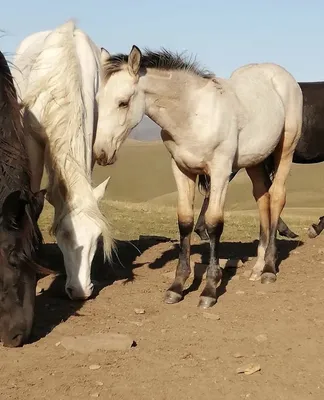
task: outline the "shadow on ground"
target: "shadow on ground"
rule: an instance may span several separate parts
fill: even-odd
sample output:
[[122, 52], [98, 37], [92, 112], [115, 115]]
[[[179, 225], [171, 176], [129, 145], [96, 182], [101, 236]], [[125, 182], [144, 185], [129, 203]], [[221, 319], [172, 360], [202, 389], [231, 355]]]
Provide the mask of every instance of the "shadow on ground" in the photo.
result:
[[[70, 316], [82, 316], [81, 308], [85, 301], [71, 301], [66, 295], [64, 290], [65, 278], [65, 273], [62, 254], [56, 244], [45, 244], [40, 257], [45, 260], [44, 265], [55, 271], [57, 275], [50, 280], [50, 284], [36, 298], [35, 322], [31, 341], [35, 342], [44, 337], [62, 322], [68, 320]], [[178, 241], [167, 239], [162, 239], [146, 236], [140, 240], [126, 241], [116, 241], [116, 251], [111, 264], [103, 263], [103, 253], [100, 245], [93, 261], [92, 278], [96, 283], [93, 298], [97, 296], [101, 290], [119, 280], [131, 281], [136, 278], [135, 269], [141, 267], [145, 263], [135, 263], [137, 257], [150, 248], [165, 241], [174, 242], [174, 246], [165, 251], [154, 261], [147, 265], [152, 269], [161, 269], [169, 262], [178, 259]], [[249, 257], [255, 257], [257, 253], [257, 241], [247, 243], [241, 242], [223, 242], [220, 248], [221, 258], [238, 258], [243, 260]], [[192, 244], [191, 254], [202, 254], [202, 264], [196, 264], [195, 275], [192, 285], [185, 291], [184, 295], [196, 290], [200, 287], [205, 270], [205, 266], [208, 262], [209, 248], [209, 243]], [[279, 263], [288, 257], [291, 251], [304, 243], [299, 241], [285, 240], [278, 240], [278, 259]], [[225, 268], [223, 278], [218, 290], [218, 297], [225, 293], [227, 284], [236, 273], [236, 268]]]
[[[62, 322], [68, 320], [70, 316], [82, 316], [81, 308], [85, 301], [71, 301], [67, 296], [64, 289], [66, 278], [62, 254], [58, 247], [55, 243], [48, 243], [43, 246], [40, 256], [43, 265], [54, 271], [58, 275], [51, 277], [47, 277], [43, 280], [48, 280], [50, 284], [36, 296], [35, 313], [35, 320], [31, 342], [35, 342], [49, 334], [54, 328]], [[98, 250], [94, 258], [92, 266], [92, 279], [95, 283], [95, 289], [92, 298], [95, 298], [100, 292], [104, 288], [119, 280], [131, 281], [135, 279], [135, 274], [132, 269], [139, 267], [133, 263], [138, 256], [152, 246], [157, 245], [157, 240], [153, 237], [146, 237], [146, 240], [122, 241], [116, 241], [116, 251], [110, 264], [103, 262], [103, 253], [101, 243], [98, 247]]]
[[[244, 262], [249, 258], [253, 258], [257, 256], [258, 239], [252, 242], [222, 242], [220, 245], [220, 258], [227, 259], [239, 259]], [[195, 263], [194, 278], [192, 284], [184, 291], [183, 295], [184, 297], [189, 293], [198, 290], [202, 284], [203, 276], [209, 261], [209, 243], [207, 242], [191, 245], [191, 255], [197, 254], [201, 255], [201, 263]], [[277, 268], [279, 272], [280, 263], [289, 257], [290, 252], [304, 244], [304, 242], [297, 240], [289, 240], [283, 239], [277, 241], [278, 250], [277, 259]], [[179, 250], [179, 245], [177, 244], [172, 248], [163, 252], [160, 257], [156, 259], [153, 263], [149, 264], [149, 268], [154, 269], [159, 269], [164, 267], [167, 263], [175, 260], [178, 258]], [[226, 293], [226, 288], [229, 282], [237, 272], [237, 267], [232, 267], [223, 269], [222, 278], [217, 290], [217, 299]]]

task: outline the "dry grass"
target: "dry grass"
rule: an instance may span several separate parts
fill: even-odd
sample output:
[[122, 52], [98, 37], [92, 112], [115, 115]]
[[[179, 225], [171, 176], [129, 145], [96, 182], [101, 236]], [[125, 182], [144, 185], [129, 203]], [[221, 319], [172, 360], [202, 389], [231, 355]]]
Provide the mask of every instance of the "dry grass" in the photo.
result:
[[[171, 170], [170, 156], [162, 142], [141, 142], [130, 140], [120, 149], [119, 158], [115, 165], [107, 167], [96, 166], [94, 172], [94, 184], [100, 184], [108, 175], [112, 177], [102, 204], [102, 209], [112, 223], [115, 237], [119, 239], [136, 239], [140, 234], [149, 235], [160, 235], [177, 238], [178, 232], [176, 213], [175, 209], [177, 196], [175, 183]], [[308, 166], [294, 165], [288, 180], [287, 191], [288, 199], [284, 214], [284, 218], [291, 228], [303, 236], [311, 222], [316, 222], [324, 209], [324, 180], [322, 164]], [[223, 236], [223, 240], [244, 240], [253, 239], [258, 236], [258, 217], [254, 200], [252, 196], [252, 186], [246, 174], [243, 170], [230, 184], [226, 202], [227, 217]], [[41, 225], [46, 232], [51, 222], [52, 210], [47, 203], [41, 218]], [[203, 198], [197, 190], [195, 205], [198, 213]]]
[[[101, 206], [103, 213], [108, 217], [111, 222], [115, 239], [125, 240], [138, 239], [139, 235], [151, 235], [164, 236], [176, 239], [178, 238], [178, 231], [176, 211], [175, 207], [157, 205], [146, 203], [134, 203], [104, 200]], [[244, 211], [230, 211], [226, 212], [225, 226], [222, 240], [227, 241], [251, 241], [258, 238], [259, 227], [258, 213], [254, 210], [246, 210]], [[289, 225], [290, 228], [300, 235], [301, 240], [306, 237], [308, 227], [311, 223], [316, 221], [320, 213], [320, 209], [302, 209], [286, 209], [284, 215], [285, 220]], [[40, 219], [40, 225], [46, 239], [49, 240], [48, 232], [53, 216], [53, 209], [47, 202]], [[193, 242], [199, 241], [197, 236], [193, 234]], [[196, 219], [200, 210], [196, 209]]]

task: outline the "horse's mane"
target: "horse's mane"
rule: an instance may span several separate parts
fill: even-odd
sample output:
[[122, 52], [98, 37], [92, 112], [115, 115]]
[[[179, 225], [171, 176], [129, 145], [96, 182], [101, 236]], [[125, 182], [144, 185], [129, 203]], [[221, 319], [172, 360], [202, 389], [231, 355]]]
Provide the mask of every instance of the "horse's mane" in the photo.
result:
[[28, 157], [24, 143], [24, 130], [20, 111], [21, 108], [18, 102], [15, 88], [9, 67], [4, 55], [0, 51], [0, 171], [0, 200], [2, 204], [9, 191], [23, 189], [30, 190], [30, 173]]
[[[48, 141], [46, 155], [49, 167], [47, 170], [49, 179], [48, 190], [48, 196], [50, 200], [53, 193], [60, 196], [59, 201], [60, 205], [58, 214], [56, 211], [51, 231], [55, 233], [60, 222], [67, 214], [76, 209], [84, 213], [101, 227], [103, 239], [105, 256], [110, 257], [112, 245], [111, 231], [108, 222], [100, 211], [96, 200], [92, 192], [91, 183], [91, 169], [86, 164], [88, 154], [92, 154], [92, 146], [87, 139], [89, 135], [85, 128], [86, 112], [83, 85], [82, 71], [74, 39], [76, 28], [73, 21], [69, 21], [48, 34], [41, 50], [32, 61], [32, 70], [47, 70], [41, 78], [29, 83], [27, 94], [22, 100], [26, 108], [26, 116], [28, 120], [28, 109], [34, 105], [41, 94], [45, 92], [50, 95], [44, 106], [40, 126], [35, 125], [33, 119], [29, 117], [29, 122], [35, 130], [41, 129], [45, 131]], [[71, 197], [71, 193], [76, 182], [82, 180], [85, 193]], [[94, 48], [89, 37], [84, 34], [92, 48]], [[82, 210], [79, 208], [82, 203]]]
[[[21, 191], [23, 195], [28, 197], [32, 196], [30, 185], [30, 169], [28, 155], [25, 146], [25, 135], [21, 112], [21, 107], [18, 102], [17, 96], [12, 77], [7, 61], [0, 50], [0, 201], [1, 207], [9, 194], [17, 190]], [[23, 232], [23, 239], [22, 243], [25, 256], [22, 253], [20, 257], [31, 256], [42, 241], [42, 236], [36, 222], [32, 220], [28, 207], [26, 207], [26, 213], [30, 223], [25, 228]]]
[[[177, 53], [163, 48], [155, 52], [146, 48], [142, 56], [140, 67], [144, 69], [149, 68], [165, 70], [180, 70], [190, 72], [204, 78], [209, 78], [214, 76], [214, 74], [206, 70], [200, 66], [196, 59], [191, 56], [187, 56], [183, 53]], [[120, 71], [128, 61], [128, 55], [124, 54], [117, 54], [111, 56], [104, 67], [105, 77], [107, 78], [114, 73]]]

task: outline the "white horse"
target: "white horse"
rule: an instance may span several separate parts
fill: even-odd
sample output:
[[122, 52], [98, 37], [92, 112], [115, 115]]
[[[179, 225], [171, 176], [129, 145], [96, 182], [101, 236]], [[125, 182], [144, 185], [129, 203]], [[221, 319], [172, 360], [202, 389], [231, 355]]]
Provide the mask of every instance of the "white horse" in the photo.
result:
[[56, 235], [57, 243], [63, 254], [67, 277], [65, 288], [70, 299], [86, 299], [92, 294], [93, 288], [90, 275], [92, 262], [97, 246], [98, 239], [102, 234], [105, 256], [110, 257], [113, 244], [109, 223], [99, 210], [98, 203], [104, 195], [109, 178], [94, 189], [91, 184], [92, 169], [94, 164], [92, 148], [96, 129], [98, 108], [96, 97], [100, 83], [100, 51], [87, 35], [75, 26], [71, 20], [54, 30], [35, 33], [24, 39], [18, 48], [15, 56], [13, 73], [17, 89], [24, 107], [24, 120], [30, 134], [26, 139], [32, 171], [32, 191], [39, 190], [45, 164], [49, 178], [47, 193], [47, 200], [55, 207], [55, 215], [51, 231]]
[[[259, 208], [261, 229], [257, 260], [250, 278], [265, 283], [276, 281], [276, 232], [278, 221], [286, 200], [285, 183], [290, 170], [294, 150], [301, 133], [303, 99], [301, 89], [293, 77], [282, 67], [270, 63], [246, 65], [236, 70], [229, 79], [222, 79], [201, 71], [197, 65], [165, 50], [158, 52], [147, 51], [143, 56], [135, 45], [129, 55], [111, 55], [103, 48], [101, 52], [103, 79], [99, 93], [99, 118], [94, 150], [100, 165], [115, 161], [117, 151], [127, 136], [146, 114], [162, 128], [161, 136], [172, 157], [172, 166], [178, 190], [178, 215], [180, 235], [180, 255], [175, 280], [167, 292], [165, 299], [167, 303], [176, 303], [182, 298], [183, 286], [190, 273], [190, 238], [194, 221], [193, 204], [197, 174], [208, 174], [211, 180], [210, 199], [206, 215], [206, 222], [211, 248], [210, 262], [207, 271], [206, 285], [201, 295], [199, 304], [203, 309], [216, 303], [216, 288], [222, 274], [219, 264], [219, 244], [224, 222], [224, 203], [231, 172], [245, 167], [253, 183], [253, 192]], [[275, 178], [268, 192], [261, 162], [274, 152], [275, 159]]]

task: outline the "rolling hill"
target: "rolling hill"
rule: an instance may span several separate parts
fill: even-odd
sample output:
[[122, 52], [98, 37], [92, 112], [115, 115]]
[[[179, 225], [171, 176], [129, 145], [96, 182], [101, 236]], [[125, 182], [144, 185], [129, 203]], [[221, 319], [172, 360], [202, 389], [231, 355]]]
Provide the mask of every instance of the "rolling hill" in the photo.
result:
[[[149, 202], [159, 205], [176, 205], [176, 187], [171, 168], [170, 155], [161, 141], [142, 142], [135, 140], [127, 140], [120, 150], [117, 162], [113, 166], [102, 167], [96, 166], [94, 172], [94, 183], [98, 184], [109, 175], [112, 177], [107, 190], [107, 199], [131, 202]], [[287, 207], [308, 208], [324, 207], [324, 184], [323, 165], [298, 165], [294, 164], [288, 179], [287, 190]], [[226, 204], [226, 210], [255, 210], [256, 206], [252, 194], [252, 186], [246, 173], [243, 169], [230, 184]], [[201, 193], [197, 192], [196, 199], [196, 206], [200, 206], [202, 199]]]

